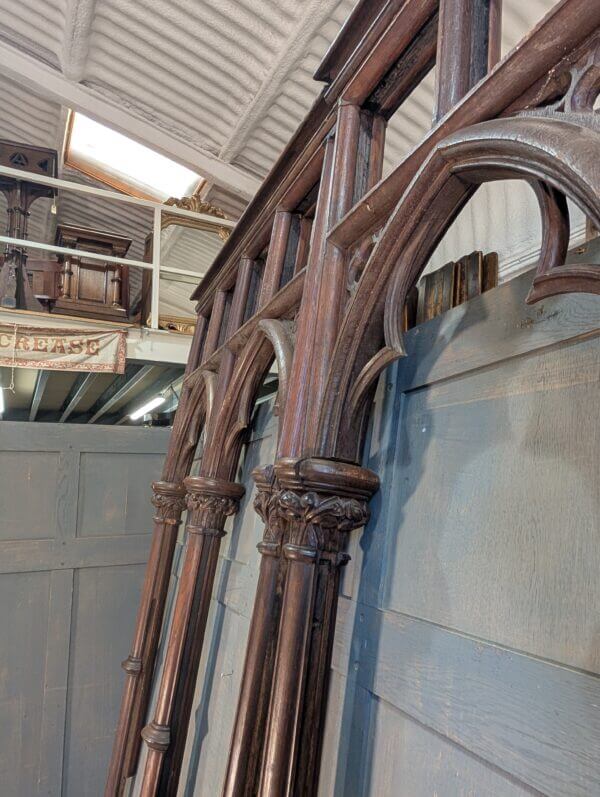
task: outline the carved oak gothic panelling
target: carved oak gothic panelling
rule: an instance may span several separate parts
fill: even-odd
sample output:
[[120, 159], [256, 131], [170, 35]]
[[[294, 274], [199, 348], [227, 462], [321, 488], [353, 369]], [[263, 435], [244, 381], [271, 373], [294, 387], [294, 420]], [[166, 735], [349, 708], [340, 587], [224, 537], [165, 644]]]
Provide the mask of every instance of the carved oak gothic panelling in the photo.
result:
[[[275, 459], [254, 470], [256, 511], [265, 525], [255, 600], [222, 789], [226, 797], [312, 795], [317, 794], [340, 579], [353, 539], [369, 519], [369, 501], [379, 490], [380, 475], [360, 464], [377, 378], [394, 362], [408, 355], [406, 305], [437, 244], [480, 185], [493, 180], [526, 180], [535, 189], [543, 230], [543, 245], [526, 301], [544, 314], [543, 301], [562, 294], [600, 293], [599, 265], [566, 262], [570, 231], [567, 198], [578, 206], [596, 229], [600, 229], [600, 132], [595, 104], [600, 88], [599, 46], [600, 6], [590, 0], [564, 0], [499, 64], [501, 0], [361, 0], [316, 74], [326, 85], [195, 293], [198, 318], [162, 481], [154, 485], [156, 513], [152, 546], [133, 645], [125, 669], [127, 678], [105, 795], [120, 795], [133, 774], [142, 797], [176, 796], [225, 519], [236, 512], [245, 488], [234, 479], [259, 387], [276, 361], [278, 437]], [[386, 120], [435, 63], [437, 105], [430, 132], [384, 180], [382, 174]], [[153, 673], [184, 492], [187, 496], [186, 540], [172, 620], [164, 639], [164, 662], [160, 673]], [[188, 476], [199, 434], [205, 441], [198, 476]], [[418, 624], [389, 634], [413, 633], [420, 645]], [[137, 770], [141, 738], [148, 749]], [[157, 698], [148, 718], [151, 688]]]

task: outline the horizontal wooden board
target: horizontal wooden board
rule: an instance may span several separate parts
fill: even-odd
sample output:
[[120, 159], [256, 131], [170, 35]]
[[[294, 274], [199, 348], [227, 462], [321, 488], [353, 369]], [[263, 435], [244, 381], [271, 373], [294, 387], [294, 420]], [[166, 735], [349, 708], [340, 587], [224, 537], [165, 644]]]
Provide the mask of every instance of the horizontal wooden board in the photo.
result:
[[405, 333], [404, 339], [407, 355], [400, 363], [398, 369], [398, 383], [401, 390], [422, 386], [552, 345], [578, 337], [599, 335], [600, 330], [600, 303], [594, 295], [574, 294], [549, 298], [532, 306], [526, 304], [525, 299], [531, 285], [532, 273], [528, 272], [445, 313]]
[[387, 543], [381, 607], [413, 615], [549, 659], [600, 673], [600, 649], [596, 643], [600, 600], [600, 424], [592, 408], [597, 405], [600, 377], [600, 339], [562, 345], [404, 394], [395, 451], [396, 464], [387, 512]]
[[[328, 719], [324, 737], [323, 764], [319, 786], [319, 797], [346, 797], [357, 795], [392, 795], [396, 797], [528, 797], [540, 793], [529, 788], [416, 721], [356, 683], [355, 679], [333, 672], [329, 698]], [[343, 716], [343, 723], [336, 721]]]
[[351, 672], [359, 685], [412, 718], [533, 788], [550, 797], [589, 797], [600, 792], [600, 680], [597, 676], [554, 664], [448, 630], [424, 621], [358, 604], [342, 599], [334, 649], [334, 669], [345, 676]]

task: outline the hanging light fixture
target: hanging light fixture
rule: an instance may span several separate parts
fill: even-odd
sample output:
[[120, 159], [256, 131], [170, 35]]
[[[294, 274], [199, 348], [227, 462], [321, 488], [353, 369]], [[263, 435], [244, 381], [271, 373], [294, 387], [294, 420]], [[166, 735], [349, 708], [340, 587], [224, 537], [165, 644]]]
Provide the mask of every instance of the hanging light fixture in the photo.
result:
[[132, 420], [136, 420], [142, 417], [164, 403], [166, 399], [164, 395], [158, 395], [150, 400], [140, 408], [129, 414], [129, 418]]

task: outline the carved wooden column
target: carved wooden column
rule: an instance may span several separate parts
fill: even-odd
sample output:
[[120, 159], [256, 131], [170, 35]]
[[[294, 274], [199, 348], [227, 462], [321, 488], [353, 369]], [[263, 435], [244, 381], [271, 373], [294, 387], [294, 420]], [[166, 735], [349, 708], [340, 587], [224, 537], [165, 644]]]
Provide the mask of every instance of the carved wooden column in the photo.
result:
[[65, 255], [63, 265], [61, 287], [61, 296], [66, 299], [71, 299], [71, 284], [73, 273], [71, 259], [71, 255]]
[[[170, 560], [185, 503], [185, 487], [180, 483], [154, 482], [152, 502], [156, 509], [152, 541], [137, 619], [135, 632], [130, 654], [122, 663], [126, 676], [119, 718], [105, 794], [111, 796], [121, 793], [139, 748], [139, 730], [144, 719], [145, 699], [150, 688], [157, 644], [162, 621], [162, 611], [157, 610], [164, 602], [169, 583], [170, 567], [165, 567], [165, 558]], [[130, 766], [122, 767], [122, 761], [127, 761]]]
[[[105, 790], [105, 797], [118, 797], [123, 793], [127, 778], [135, 773], [141, 739], [140, 734], [146, 715], [171, 572], [172, 562], [181, 513], [185, 507], [186, 490], [180, 478], [189, 471], [198, 432], [198, 409], [195, 405], [191, 388], [184, 383], [163, 471], [163, 481], [153, 483], [152, 502], [156, 509], [151, 547], [143, 585], [131, 652], [122, 665], [126, 673], [124, 690]], [[186, 370], [187, 375], [198, 363], [207, 320], [200, 315], [195, 330]]]
[[[361, 169], [357, 169], [362, 111], [355, 105], [342, 103], [339, 108], [337, 129], [326, 141], [304, 292], [298, 322], [297, 342], [292, 368], [293, 389], [289, 387], [277, 456], [299, 456], [310, 444], [311, 420], [306, 418], [312, 403], [317, 417], [324, 380], [324, 374], [337, 331], [340, 311], [347, 296], [343, 255], [326, 243], [328, 229], [349, 209], [356, 188], [361, 193], [369, 188], [381, 169], [384, 128], [379, 119], [372, 127], [372, 138], [360, 149]], [[279, 657], [275, 674], [275, 651], [284, 645], [279, 629], [280, 617], [291, 608], [281, 603], [284, 584], [290, 584], [290, 560], [286, 552], [289, 533], [289, 522], [278, 503], [282, 488], [278, 481], [279, 459], [274, 469], [264, 468], [254, 473], [258, 493], [255, 506], [266, 524], [263, 541], [259, 547], [262, 557], [242, 681], [223, 794], [227, 797], [249, 797], [259, 791], [261, 762], [265, 748], [265, 734], [270, 740], [279, 733], [278, 720], [270, 720], [267, 732], [268, 701], [274, 701], [273, 684], [283, 676], [302, 688], [304, 669], [284, 675]], [[308, 714], [314, 714], [314, 706], [324, 706], [329, 653], [328, 642], [331, 638], [337, 602], [338, 565], [333, 566], [331, 557], [317, 557], [310, 571], [319, 590], [313, 608], [325, 641], [322, 657], [315, 654], [323, 647], [314, 640], [311, 648], [298, 652], [299, 657], [313, 655], [303, 663], [312, 671], [311, 688], [315, 691], [306, 702]], [[315, 737], [307, 740], [305, 762], [314, 764], [319, 748], [314, 746]], [[273, 238], [283, 246], [277, 233], [287, 220], [282, 212], [274, 223]], [[356, 175], [360, 170], [368, 177], [356, 186]], [[297, 617], [287, 621], [288, 630], [295, 624]]]
[[258, 545], [261, 558], [256, 594], [244, 664], [244, 669], [230, 749], [226, 777], [223, 794], [229, 797], [240, 797], [255, 794], [260, 773], [261, 753], [262, 749], [260, 743], [266, 723], [269, 702], [283, 587], [284, 570], [282, 566], [281, 545], [283, 534], [283, 525], [277, 506], [278, 489], [272, 465], [254, 469], [253, 476], [257, 490], [253, 506], [265, 524], [263, 539]]
[[111, 283], [112, 289], [112, 306], [120, 306], [122, 303], [122, 267], [119, 264], [112, 269]]
[[[374, 473], [359, 466], [318, 459], [282, 459], [274, 466], [279, 488], [276, 497], [276, 513], [288, 526], [283, 551], [287, 566], [272, 693], [260, 788], [261, 797], [281, 797], [286, 794], [315, 794], [317, 769], [333, 634], [336, 614], [339, 568], [348, 558], [343, 552], [346, 534], [364, 525], [369, 515], [367, 503], [378, 487], [379, 481]], [[305, 765], [298, 767], [300, 755]], [[309, 691], [311, 700], [302, 699]]]
[[[0, 303], [3, 307], [42, 311], [43, 307], [35, 297], [30, 285], [26, 269], [27, 251], [24, 247], [8, 244], [5, 251], [4, 262], [0, 275]], [[36, 198], [42, 194], [36, 191], [36, 185], [22, 181], [12, 180], [13, 184], [3, 190], [7, 199], [7, 225], [6, 236], [13, 238], [27, 239], [30, 208]]]
[[436, 76], [436, 89], [437, 97], [435, 119], [439, 121], [493, 66], [500, 58], [502, 0], [441, 0], [439, 13]]
[[199, 476], [186, 478], [188, 516], [186, 524], [187, 543], [178, 589], [154, 718], [141, 732], [148, 749], [141, 791], [141, 795], [171, 794], [169, 783], [171, 768], [164, 766], [171, 740], [171, 725], [178, 720], [173, 715], [176, 693], [181, 683], [181, 660], [190, 657], [190, 651], [186, 651], [189, 641], [201, 646], [202, 640], [194, 631], [194, 626], [204, 630], [208, 611], [220, 541], [223, 535], [226, 518], [236, 512], [245, 488], [238, 484], [215, 478]]

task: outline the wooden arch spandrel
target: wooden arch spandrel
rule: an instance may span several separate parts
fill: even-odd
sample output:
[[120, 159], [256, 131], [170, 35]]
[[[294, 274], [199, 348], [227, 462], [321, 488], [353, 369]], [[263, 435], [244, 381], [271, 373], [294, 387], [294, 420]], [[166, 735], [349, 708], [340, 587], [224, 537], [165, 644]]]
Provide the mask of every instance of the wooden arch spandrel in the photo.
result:
[[250, 423], [257, 392], [275, 358], [278, 366], [279, 382], [277, 403], [279, 408], [279, 428], [283, 417], [288, 378], [294, 346], [292, 322], [275, 319], [262, 319], [239, 355], [222, 404], [216, 411], [210, 443], [205, 452], [203, 468], [220, 476], [223, 469], [229, 472], [232, 463], [238, 461], [242, 442], [241, 436]]
[[574, 202], [596, 227], [600, 224], [600, 134], [596, 117], [591, 115], [589, 127], [565, 114], [538, 117], [529, 115], [480, 123], [452, 135], [436, 146], [413, 180], [388, 221], [366, 265], [343, 322], [328, 377], [328, 387], [320, 420], [320, 437], [323, 451], [329, 456], [356, 460], [366, 399], [375, 380], [385, 367], [404, 354], [400, 316], [409, 290], [415, 284], [443, 235], [480, 184], [499, 179], [525, 179], [533, 184], [542, 217], [543, 243], [528, 303], [560, 293], [581, 292], [600, 293], [600, 266], [563, 265], [568, 243], [569, 224], [565, 196]]

